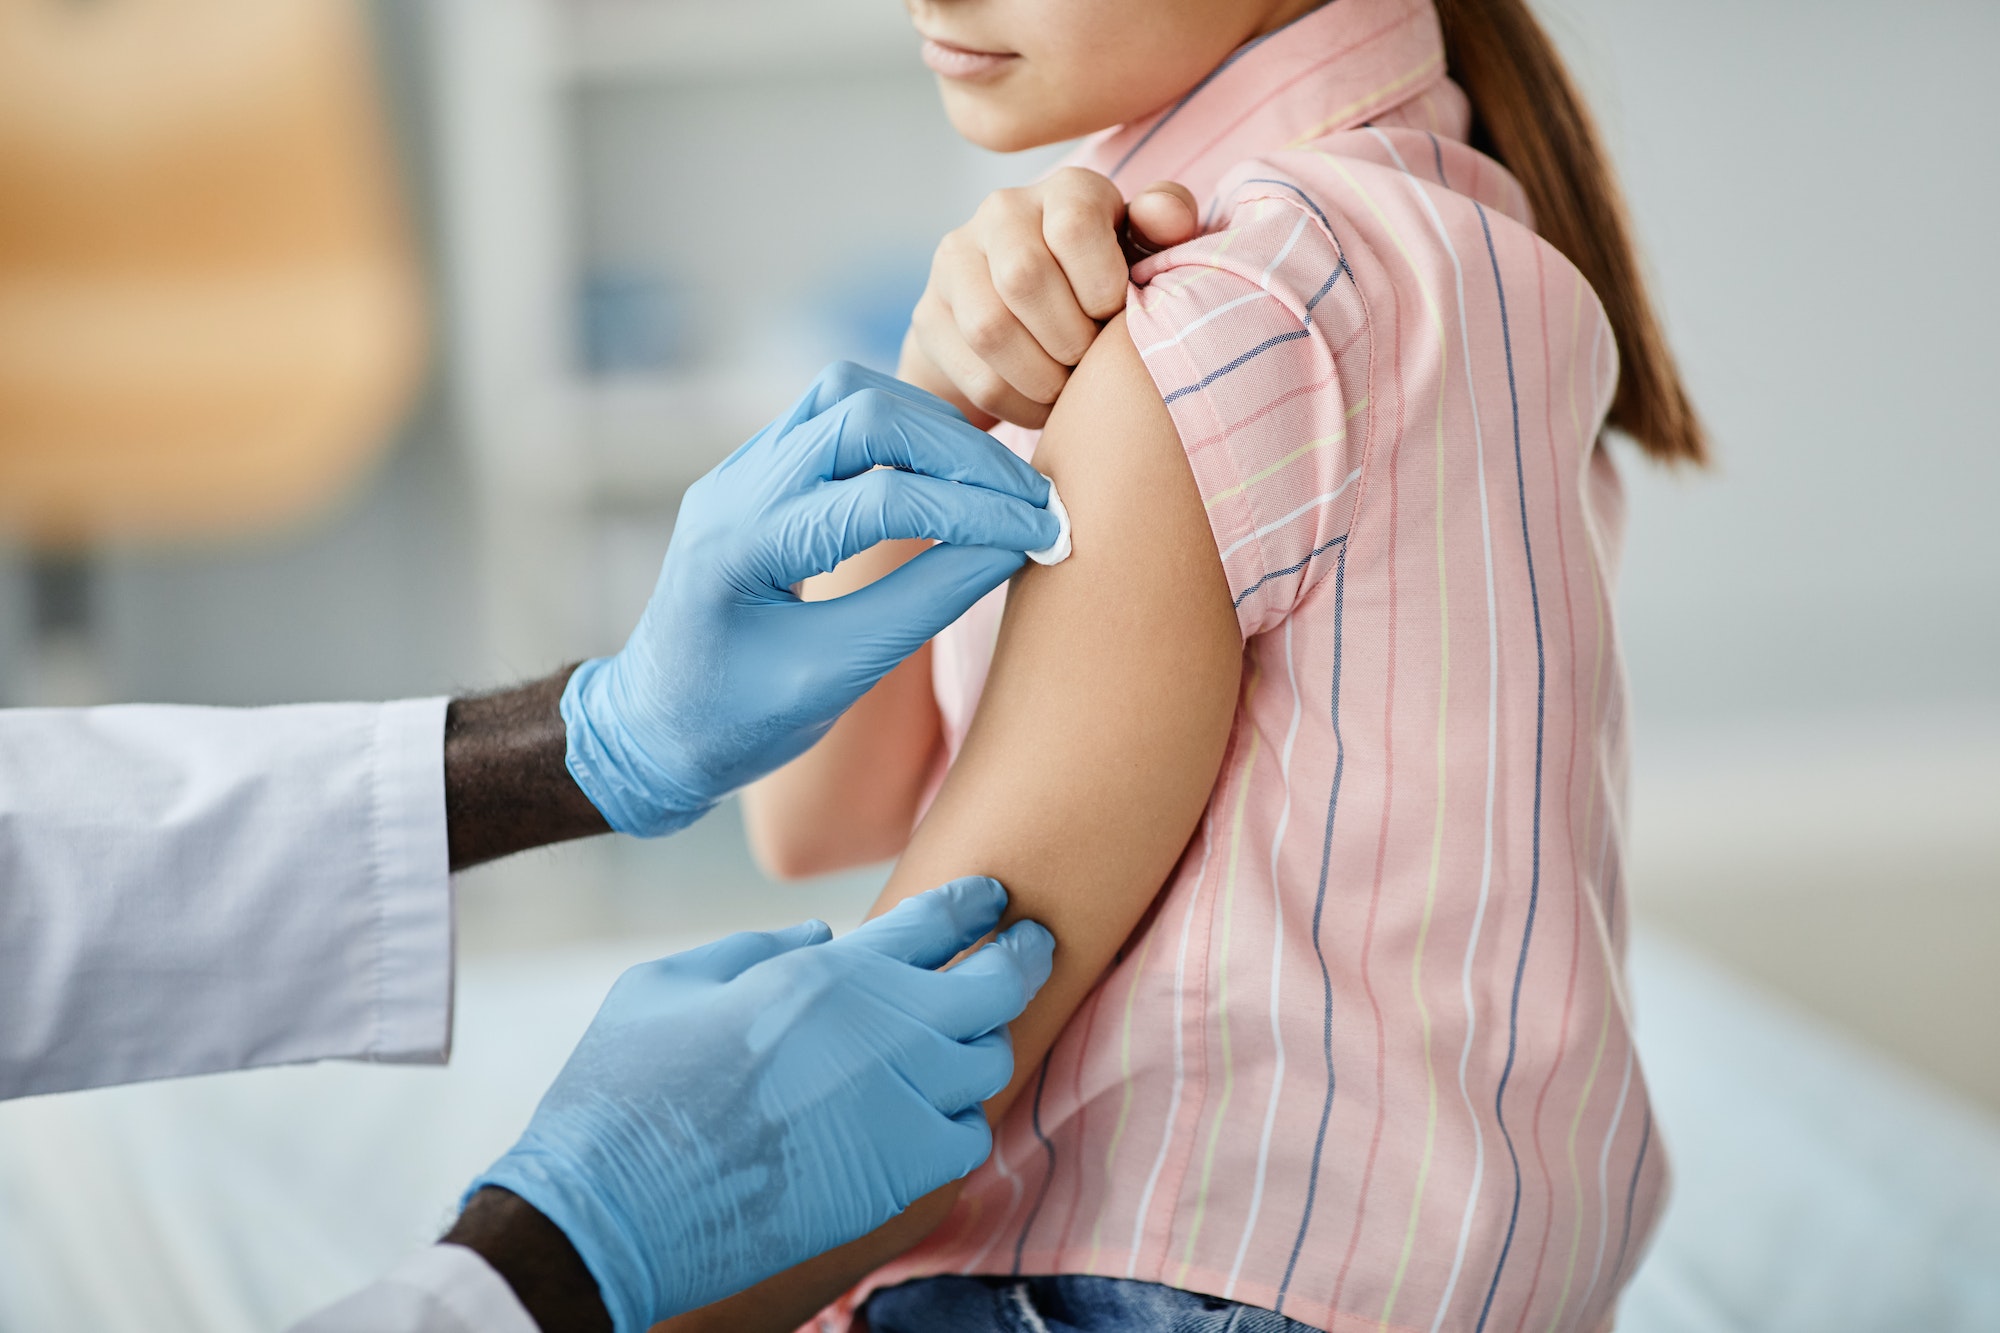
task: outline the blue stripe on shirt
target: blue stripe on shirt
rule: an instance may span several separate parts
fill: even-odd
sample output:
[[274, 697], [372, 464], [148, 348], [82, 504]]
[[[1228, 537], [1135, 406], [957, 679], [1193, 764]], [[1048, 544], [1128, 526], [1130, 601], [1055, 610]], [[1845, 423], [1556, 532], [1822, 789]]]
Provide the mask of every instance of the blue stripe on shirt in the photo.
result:
[[1163, 395], [1163, 402], [1170, 404], [1187, 395], [1201, 390], [1275, 346], [1308, 336], [1309, 329], [1302, 327], [1297, 330], [1274, 336], [1205, 376], [1195, 384], [1180, 388]]
[[1650, 1104], [1647, 1102], [1641, 1140], [1636, 1154], [1624, 1212], [1624, 1219], [1620, 1244], [1613, 1270], [1610, 1277], [1614, 1290], [1617, 1279], [1625, 1264], [1631, 1233], [1634, 1201], [1651, 1137], [1652, 1121]]
[[1031, 1129], [1044, 1150], [1046, 1159], [1046, 1172], [1033, 1204], [1025, 1220], [1015, 1243], [1012, 1272], [1013, 1276], [1020, 1276], [1025, 1242], [1044, 1204], [1056, 1170], [1056, 1153], [1054, 1145], [1045, 1134], [1040, 1121], [1040, 1112], [1051, 1053], [1044, 1055], [1031, 1108]]
[[1333, 990], [1320, 932], [1329, 877], [1331, 845], [1344, 770], [1344, 743], [1339, 720], [1343, 649], [1345, 547], [1344, 536], [1326, 544], [1342, 543], [1335, 570], [1334, 641], [1329, 710], [1336, 749], [1336, 758], [1329, 797], [1312, 925], [1313, 944], [1323, 981], [1323, 1051], [1326, 1087], [1306, 1185], [1306, 1197], [1288, 1262], [1274, 1301], [1273, 1312], [1281, 1315], [1308, 1233], [1313, 1214], [1321, 1162], [1337, 1086], [1332, 1048]]
[[1268, 572], [1261, 576], [1234, 599], [1234, 606], [1240, 608], [1243, 602], [1272, 580], [1296, 573], [1303, 569], [1316, 557], [1346, 540], [1347, 534], [1343, 533], [1314, 549], [1302, 560], [1285, 568]]
[[1496, 286], [1506, 368], [1513, 411], [1513, 432], [1521, 529], [1537, 648], [1537, 716], [1532, 824], [1532, 849], [1530, 889], [1510, 1000], [1507, 1055], [1495, 1094], [1496, 1119], [1508, 1151], [1513, 1171], [1513, 1193], [1507, 1229], [1474, 1333], [1483, 1333], [1515, 1236], [1522, 1198], [1522, 1175], [1517, 1150], [1504, 1116], [1504, 1100], [1517, 1052], [1520, 998], [1536, 917], [1539, 893], [1546, 687], [1545, 647], [1525, 496], [1525, 478], [1520, 438], [1519, 406], [1505, 291], [1486, 211], [1475, 202]]

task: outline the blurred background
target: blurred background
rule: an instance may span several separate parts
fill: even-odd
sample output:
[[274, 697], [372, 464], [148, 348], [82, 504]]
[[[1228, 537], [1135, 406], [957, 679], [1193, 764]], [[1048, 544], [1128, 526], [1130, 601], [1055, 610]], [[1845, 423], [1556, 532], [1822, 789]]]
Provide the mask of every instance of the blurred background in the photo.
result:
[[[444, 693], [501, 684], [616, 647], [645, 600], [683, 487], [787, 403], [827, 358], [889, 364], [936, 240], [991, 189], [1033, 176], [1050, 158], [984, 155], [950, 133], [895, 0], [9, 0], [0, 9], [0, 685], [7, 705], [133, 700], [239, 704]], [[1815, 4], [1545, 0], [1539, 6], [1594, 100], [1622, 170], [1680, 357], [1718, 444], [1714, 475], [1665, 477], [1624, 458], [1633, 512], [1619, 595], [1637, 719], [1631, 885], [1659, 998], [1640, 980], [1641, 1021], [1689, 1216], [1745, 1218], [1743, 1197], [1705, 1192], [1729, 1152], [1753, 1169], [1821, 1113], [1804, 1105], [1757, 1141], [1703, 1138], [1793, 1058], [1794, 1090], [1866, 1083], [1888, 1100], [1827, 1140], [1844, 1158], [1912, 1137], [1951, 1145], [1961, 1184], [2000, 1176], [2000, 442], [1982, 393], [2000, 363], [1996, 88], [2000, 9], [1979, 0]], [[270, 1327], [423, 1236], [462, 1177], [502, 1145], [619, 961], [674, 938], [817, 916], [857, 918], [880, 874], [777, 887], [757, 875], [729, 807], [664, 844], [595, 843], [524, 857], [460, 877], [463, 1037], [454, 1071], [284, 1071], [1, 1109], [0, 1252], [36, 1258], [0, 1268], [0, 1327]], [[1926, 1168], [1894, 1224], [1902, 1247], [1953, 1247], [2000, 1275], [2000, 1226]], [[1670, 1244], [1703, 1306], [1674, 1323], [1656, 1292], [1634, 1327], [1793, 1327]], [[331, 1094], [357, 1127], [337, 1151], [242, 1131], [238, 1120], [304, 1125]], [[1796, 1327], [1974, 1327], [1953, 1304], [1878, 1324], [1791, 1297]], [[1708, 1080], [1686, 1022], [1748, 1030], [1734, 1084]], [[88, 1252], [118, 1215], [118, 1280]], [[94, 1191], [75, 1187], [81, 1159], [116, 1163]], [[1953, 1283], [1905, 1255], [1919, 1289]]]

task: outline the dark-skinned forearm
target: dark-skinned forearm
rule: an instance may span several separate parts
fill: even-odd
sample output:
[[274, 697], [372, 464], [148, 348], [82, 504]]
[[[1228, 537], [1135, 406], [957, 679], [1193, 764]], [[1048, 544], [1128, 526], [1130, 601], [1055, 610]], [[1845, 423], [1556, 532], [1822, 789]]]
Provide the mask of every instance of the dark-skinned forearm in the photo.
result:
[[474, 1250], [504, 1279], [543, 1333], [609, 1333], [613, 1326], [596, 1281], [564, 1233], [536, 1209], [509, 1191], [489, 1186], [476, 1193], [443, 1241]]
[[566, 668], [545, 679], [496, 693], [453, 700], [447, 708], [444, 736], [445, 802], [451, 870], [455, 871], [523, 850], [609, 831], [607, 823], [570, 776], [565, 765], [566, 736], [558, 705], [571, 669]]
[[[566, 736], [558, 705], [571, 669], [566, 668], [545, 679], [493, 694], [453, 700], [447, 707], [444, 740], [445, 798], [450, 861], [453, 871], [530, 848], [609, 831], [607, 823], [570, 777], [565, 764]], [[608, 1333], [613, 1326], [598, 1286], [565, 1234], [540, 1212], [509, 1191], [490, 1186], [477, 1192], [443, 1240], [476, 1251], [507, 1283], [543, 1333]]]

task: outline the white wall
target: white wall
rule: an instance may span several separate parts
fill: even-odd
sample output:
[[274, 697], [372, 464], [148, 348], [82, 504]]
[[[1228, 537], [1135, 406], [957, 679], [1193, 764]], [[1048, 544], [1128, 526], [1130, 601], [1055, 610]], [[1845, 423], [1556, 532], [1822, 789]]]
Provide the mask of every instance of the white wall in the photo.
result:
[[1992, 136], [2000, 120], [2000, 6], [1975, 0], [1792, 0], [1544, 0], [1544, 7], [1607, 124], [1690, 385], [1716, 436], [1718, 473], [1676, 481], [1632, 467], [1635, 524], [1623, 581], [1623, 616], [1640, 717], [1651, 722], [1775, 712], [1836, 712], [2000, 700], [2000, 437], [1990, 403], [2000, 351], [1993, 301], [2000, 296], [2000, 156]]
[[1992, 301], [2000, 294], [2000, 157], [1992, 138], [2000, 117], [2000, 6], [1967, 0], [1789, 3], [1772, 0], [1544, 0], [1544, 8], [1607, 124], [1690, 386], [1715, 435], [1718, 470], [1680, 479], [1629, 466], [1634, 511], [1619, 603], [1635, 693], [1634, 894], [1642, 913], [1970, 1095], [2000, 1109], [2000, 1063], [1991, 1036], [2000, 996], [2000, 648], [2000, 437], [1990, 405], [2000, 354]]

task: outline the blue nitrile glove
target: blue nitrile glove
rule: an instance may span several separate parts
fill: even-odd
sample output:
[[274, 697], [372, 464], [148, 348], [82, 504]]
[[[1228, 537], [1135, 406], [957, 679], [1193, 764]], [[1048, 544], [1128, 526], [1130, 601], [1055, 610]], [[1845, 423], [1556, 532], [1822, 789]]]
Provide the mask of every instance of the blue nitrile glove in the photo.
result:
[[[683, 500], [657, 586], [639, 624], [620, 654], [584, 663], [572, 674], [562, 698], [569, 772], [615, 830], [656, 836], [684, 827], [730, 792], [804, 752], [866, 689], [1022, 566], [1022, 553], [1054, 543], [1060, 524], [1047, 510], [1047, 480], [937, 397], [861, 367], [842, 362], [826, 369], [798, 404], [695, 484]], [[874, 585], [829, 602], [803, 603], [794, 585], [883, 540], [924, 537], [942, 543]]]
[[618, 1333], [715, 1301], [879, 1226], [921, 1196], [965, 1175], [987, 1158], [992, 1140], [980, 1103], [1008, 1084], [1014, 1060], [1005, 1028], [1049, 976], [1054, 940], [1040, 925], [1020, 921], [953, 970], [935, 970], [998, 924], [1007, 895], [991, 878], [966, 878], [914, 898], [835, 941], [819, 921], [771, 933], [745, 933], [629, 970], [620, 978], [515, 1146], [466, 1191], [497, 1185], [522, 1197], [564, 1231], [597, 1282]]

